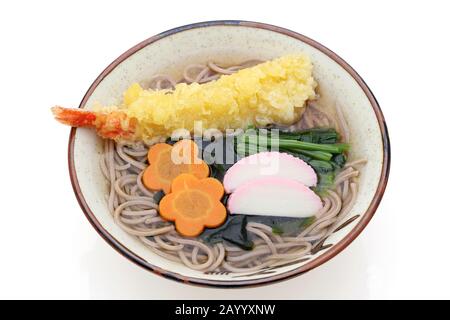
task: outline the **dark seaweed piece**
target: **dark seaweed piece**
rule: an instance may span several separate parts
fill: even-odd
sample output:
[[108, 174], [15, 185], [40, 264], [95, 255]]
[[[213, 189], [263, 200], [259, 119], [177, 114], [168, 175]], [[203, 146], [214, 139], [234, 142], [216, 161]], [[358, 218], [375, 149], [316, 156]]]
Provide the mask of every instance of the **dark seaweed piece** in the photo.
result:
[[206, 229], [199, 237], [206, 242], [212, 244], [223, 242], [224, 240], [233, 244], [245, 250], [251, 250], [253, 247], [253, 242], [249, 238], [248, 233], [246, 229], [247, 223], [247, 215], [229, 215], [229, 216], [225, 224], [217, 228], [213, 229]]
[[165, 143], [170, 145], [174, 145], [177, 141], [178, 140], [172, 140], [170, 137], [166, 139]]
[[239, 157], [235, 151], [234, 144], [234, 138], [218, 138], [213, 141], [202, 141], [201, 146], [201, 151], [203, 156], [203, 160], [211, 166], [213, 170], [216, 170], [222, 173], [222, 179], [224, 174], [233, 164], [239, 160]]
[[255, 222], [264, 224], [272, 227], [272, 232], [275, 234], [287, 236], [296, 236], [304, 229], [314, 221], [314, 217], [306, 218], [277, 217], [273, 216], [248, 216], [248, 222]]
[[160, 204], [159, 203], [164, 196], [165, 194], [161, 189], [160, 191], [156, 192], [153, 197], [156, 204]]
[[221, 200], [222, 204], [223, 203], [225, 207], [227, 206], [227, 202], [229, 198], [230, 194], [224, 194], [224, 195]]
[[213, 163], [209, 165], [210, 169], [210, 176], [217, 179], [221, 181], [223, 181], [224, 176], [226, 172], [224, 165], [220, 164]]
[[293, 218], [285, 217], [263, 216], [233, 214], [228, 216], [226, 223], [220, 227], [213, 229], [206, 229], [200, 236], [201, 239], [206, 242], [212, 244], [219, 243], [225, 241], [235, 245], [245, 250], [253, 250], [253, 240], [251, 235], [246, 228], [248, 223], [252, 222], [264, 224], [272, 228], [272, 233], [285, 236], [296, 236], [314, 221], [314, 217], [306, 218]]

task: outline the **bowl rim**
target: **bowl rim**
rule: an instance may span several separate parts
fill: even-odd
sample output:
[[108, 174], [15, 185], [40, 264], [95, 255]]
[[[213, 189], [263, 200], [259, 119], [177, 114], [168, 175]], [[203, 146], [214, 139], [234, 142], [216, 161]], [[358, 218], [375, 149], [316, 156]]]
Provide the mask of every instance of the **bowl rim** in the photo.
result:
[[337, 63], [349, 73], [362, 89], [369, 100], [377, 118], [383, 144], [383, 161], [382, 170], [375, 194], [366, 212], [362, 215], [361, 219], [344, 238], [335, 244], [326, 252], [316, 258], [297, 268], [289, 271], [263, 278], [255, 279], [221, 280], [216, 280], [185, 276], [176, 272], [165, 270], [146, 261], [131, 251], [116, 239], [101, 225], [88, 205], [82, 193], [78, 180], [74, 162], [74, 147], [76, 128], [72, 128], [69, 136], [68, 155], [69, 174], [72, 186], [78, 202], [87, 219], [102, 238], [117, 251], [134, 263], [143, 268], [156, 274], [170, 279], [189, 284], [211, 287], [233, 288], [238, 287], [247, 287], [271, 284], [303, 274], [321, 265], [334, 257], [343, 250], [358, 236], [371, 220], [377, 209], [385, 191], [389, 176], [391, 155], [388, 131], [382, 111], [374, 95], [360, 75], [346, 62], [335, 53], [318, 42], [291, 30], [265, 23], [239, 20], [215, 20], [189, 24], [174, 28], [155, 35], [139, 43], [126, 51], [111, 63], [94, 81], [82, 99], [79, 108], [83, 108], [91, 95], [104, 78], [123, 61], [141, 49], [161, 39], [174, 34], [193, 29], [215, 26], [233, 26], [262, 29], [282, 34], [299, 40], [311, 46], [325, 54]]

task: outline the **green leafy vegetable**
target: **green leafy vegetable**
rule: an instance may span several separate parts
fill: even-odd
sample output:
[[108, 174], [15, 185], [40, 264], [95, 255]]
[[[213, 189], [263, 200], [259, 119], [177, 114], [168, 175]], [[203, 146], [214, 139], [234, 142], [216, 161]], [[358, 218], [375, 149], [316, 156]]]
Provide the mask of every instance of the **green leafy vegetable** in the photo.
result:
[[322, 160], [328, 161], [332, 159], [333, 155], [332, 153], [321, 151], [311, 151], [293, 148], [280, 148], [280, 151], [284, 151], [290, 153], [297, 154], [301, 154], [309, 157], [313, 159]]
[[328, 173], [333, 172], [335, 168], [334, 167], [331, 162], [327, 161], [317, 160], [311, 160], [310, 162], [309, 160], [309, 165], [312, 166], [316, 173], [321, 173], [325, 174]]
[[273, 131], [272, 129], [256, 129], [248, 130], [243, 134], [236, 138], [236, 153], [241, 156], [246, 156], [264, 151], [277, 150], [288, 153], [303, 160], [312, 166], [318, 175], [318, 184], [315, 188], [315, 192], [322, 193], [327, 189], [333, 186], [335, 175], [346, 164], [346, 157], [343, 153], [349, 150], [349, 144], [338, 143], [340, 137], [334, 128], [319, 128], [317, 129], [311, 129], [294, 132]]
[[324, 144], [308, 142], [292, 139], [284, 139], [282, 134], [277, 138], [272, 134], [265, 134], [263, 130], [261, 136], [258, 130], [251, 130], [250, 132], [246, 132], [243, 134], [237, 137], [237, 145], [242, 144], [253, 145], [259, 148], [269, 148], [273, 146], [276, 147], [290, 150], [317, 151], [321, 151], [325, 152], [338, 154], [348, 150], [350, 145], [341, 143], [329, 144]]
[[296, 132], [280, 132], [279, 134], [280, 138], [285, 139], [293, 139], [305, 142], [323, 144], [334, 144], [338, 142], [340, 138], [338, 134], [335, 129], [331, 128], [316, 128], [312, 129], [309, 129]]
[[331, 160], [332, 164], [337, 168], [342, 168], [345, 164], [347, 159], [346, 158], [344, 154], [337, 154], [336, 156], [335, 154]]

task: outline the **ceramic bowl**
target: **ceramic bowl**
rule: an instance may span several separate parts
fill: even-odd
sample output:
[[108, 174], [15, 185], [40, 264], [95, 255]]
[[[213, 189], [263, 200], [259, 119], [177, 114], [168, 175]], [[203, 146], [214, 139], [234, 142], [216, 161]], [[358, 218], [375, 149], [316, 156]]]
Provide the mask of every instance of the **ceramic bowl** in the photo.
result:
[[74, 191], [81, 207], [90, 223], [111, 246], [134, 263], [157, 274], [186, 283], [213, 286], [231, 287], [267, 284], [302, 274], [326, 262], [343, 250], [358, 236], [372, 218], [382, 197], [388, 179], [390, 156], [388, 133], [381, 110], [374, 96], [362, 79], [348, 64], [333, 52], [315, 41], [295, 32], [275, 26], [259, 23], [233, 20], [197, 23], [173, 29], [145, 40], [124, 53], [105, 69], [93, 83], [81, 102], [80, 108], [90, 109], [94, 103], [111, 104], [120, 102], [124, 90], [133, 82], [145, 83], [151, 75], [164, 73], [180, 79], [183, 67], [190, 63], [204, 63], [211, 60], [228, 65], [252, 59], [270, 59], [290, 53], [304, 52], [310, 56], [314, 65], [314, 75], [319, 84], [320, 102], [324, 105], [339, 104], [349, 123], [352, 147], [350, 158], [367, 158], [369, 163], [361, 170], [358, 198], [348, 217], [350, 218], [342, 228], [327, 239], [322, 250], [309, 259], [278, 268], [245, 274], [222, 273], [218, 274], [206, 274], [192, 270], [180, 264], [166, 260], [148, 250], [138, 239], [126, 233], [115, 224], [106, 204], [107, 185], [99, 166], [102, 142], [92, 130], [82, 129], [72, 129], [69, 144], [69, 168]]

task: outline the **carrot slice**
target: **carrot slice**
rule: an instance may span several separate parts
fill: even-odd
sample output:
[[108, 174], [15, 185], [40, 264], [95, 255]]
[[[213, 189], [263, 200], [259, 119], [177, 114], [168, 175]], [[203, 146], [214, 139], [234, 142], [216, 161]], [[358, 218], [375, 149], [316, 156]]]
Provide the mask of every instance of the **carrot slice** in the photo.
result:
[[185, 236], [196, 236], [203, 232], [205, 227], [217, 227], [224, 223], [227, 215], [226, 209], [220, 200], [224, 193], [223, 185], [217, 180], [212, 178], [199, 179], [193, 175], [184, 173], [176, 177], [172, 183], [172, 192], [164, 196], [161, 200], [159, 206], [160, 215], [165, 219], [170, 221], [174, 221], [176, 229], [179, 233]]
[[199, 152], [198, 147], [194, 141], [185, 139], [179, 141], [172, 146], [165, 143], [159, 143], [154, 145], [149, 149], [148, 156], [149, 166], [145, 169], [142, 180], [144, 185], [149, 189], [154, 191], [163, 190], [166, 194], [170, 192], [173, 179], [183, 173], [189, 173], [200, 179], [208, 177], [209, 173], [209, 166], [203, 160], [198, 157]]

